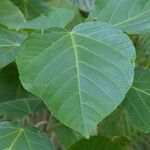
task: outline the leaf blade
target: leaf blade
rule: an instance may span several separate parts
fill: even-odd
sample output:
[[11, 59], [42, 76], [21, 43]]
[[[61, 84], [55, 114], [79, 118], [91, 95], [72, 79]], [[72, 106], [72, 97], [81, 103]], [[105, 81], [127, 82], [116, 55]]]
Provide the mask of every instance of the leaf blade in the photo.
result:
[[[133, 59], [134, 61], [135, 53], [134, 48], [130, 41], [120, 30], [112, 28], [111, 25], [103, 24], [99, 23], [84, 23], [77, 26], [69, 33], [63, 29], [55, 28], [48, 30], [42, 35], [38, 33], [35, 33], [26, 41], [20, 54], [17, 58], [17, 63], [19, 70], [20, 78], [25, 88], [36, 95], [37, 95], [43, 99], [56, 118], [68, 126], [83, 134], [84, 136], [88, 137], [97, 124], [115, 109], [120, 104], [123, 99], [125, 94], [131, 86], [133, 78], [134, 66]], [[116, 42], [111, 39], [113, 38], [105, 39], [110, 32], [116, 38]], [[33, 46], [37, 50], [33, 55], [32, 51]], [[120, 47], [119, 43], [126, 43]], [[116, 96], [115, 92], [118, 92], [120, 96]], [[96, 32], [94, 31], [100, 29], [101, 32]], [[124, 67], [124, 72], [119, 68]], [[122, 83], [123, 81], [127, 81], [124, 85]], [[27, 61], [22, 63], [22, 60], [26, 60]], [[53, 65], [55, 68], [52, 72]], [[41, 41], [40, 45], [37, 41]], [[117, 36], [119, 40], [117, 42]], [[30, 77], [28, 74], [30, 71]]]

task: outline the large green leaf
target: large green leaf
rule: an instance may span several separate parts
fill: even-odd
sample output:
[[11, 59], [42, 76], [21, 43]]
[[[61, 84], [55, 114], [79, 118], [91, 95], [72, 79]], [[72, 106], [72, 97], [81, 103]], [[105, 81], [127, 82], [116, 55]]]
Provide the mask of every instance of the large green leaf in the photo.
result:
[[17, 58], [17, 63], [22, 84], [28, 90], [42, 98], [56, 118], [68, 126], [88, 137], [97, 124], [108, 115], [121, 103], [124, 98], [126, 93], [132, 84], [134, 72], [134, 68], [135, 50], [129, 38], [118, 29], [116, 29], [109, 25], [97, 22], [93, 22], [89, 23], [83, 23], [76, 26], [70, 33], [60, 28], [52, 28], [46, 31], [42, 34], [39, 32], [33, 33], [25, 42], [22, 46], [22, 50], [20, 54]]
[[20, 46], [21, 42], [25, 39], [26, 35], [24, 34], [22, 34], [11, 31], [8, 30], [3, 28], [0, 28], [0, 69], [4, 67], [13, 61], [14, 61], [17, 54], [20, 50]]
[[96, 0], [70, 0], [73, 4], [79, 8], [79, 9], [84, 11], [87, 12], [91, 11], [93, 5], [95, 1]]
[[124, 31], [130, 33], [142, 33], [149, 32], [150, 30], [150, 0], [106, 0], [106, 2], [103, 1], [105, 0], [97, 0], [96, 5], [93, 11], [90, 15], [90, 18], [104, 22], [110, 23], [116, 27], [118, 27]]
[[131, 89], [128, 93], [126, 97], [126, 99], [124, 103], [124, 106], [128, 113], [129, 118], [135, 127], [136, 127], [141, 130], [145, 132], [150, 132], [150, 96], [150, 69], [143, 69], [137, 68], [136, 70], [134, 83]]
[[3, 150], [5, 149], [10, 150], [54, 150], [53, 146], [48, 136], [47, 136], [41, 132], [34, 128], [28, 129], [22, 128], [18, 126], [12, 124], [8, 122], [3, 122], [1, 123], [0, 124], [0, 149]]
[[37, 17], [41, 15], [41, 13], [42, 13], [50, 8], [47, 6], [46, 0], [10, 0], [17, 6], [18, 6], [23, 13], [26, 19], [32, 19]]
[[62, 28], [66, 26], [74, 17], [75, 15], [74, 11], [70, 9], [60, 8], [58, 9], [51, 10], [47, 13], [46, 14], [42, 14], [41, 16], [30, 21], [28, 21], [22, 24], [17, 24], [12, 27], [19, 29], [21, 28], [30, 29], [46, 29], [52, 27], [62, 27]]
[[130, 148], [130, 141], [128, 139], [121, 137], [123, 138], [116, 138], [112, 139], [107, 137], [99, 136], [94, 136], [87, 140], [88, 139], [83, 139], [79, 141], [70, 148], [69, 150], [129, 150]]
[[25, 19], [23, 15], [19, 9], [8, 0], [1, 0], [0, 3], [0, 24], [8, 25], [10, 27], [15, 24], [20, 23], [26, 22], [25, 21]]
[[99, 135], [108, 136], [123, 136], [125, 137], [133, 135], [137, 132], [133, 127], [130, 122], [128, 116], [127, 112], [122, 107], [121, 105], [117, 110], [115, 110], [112, 114], [107, 117], [99, 124], [98, 129]]

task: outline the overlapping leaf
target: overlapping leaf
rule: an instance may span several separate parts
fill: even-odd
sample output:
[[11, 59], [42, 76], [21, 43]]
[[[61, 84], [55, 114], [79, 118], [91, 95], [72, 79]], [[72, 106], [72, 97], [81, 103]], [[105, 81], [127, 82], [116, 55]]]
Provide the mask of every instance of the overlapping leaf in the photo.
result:
[[126, 99], [124, 103], [124, 106], [128, 113], [129, 118], [134, 125], [136, 127], [141, 130], [145, 132], [150, 132], [150, 96], [150, 69], [143, 69], [137, 68], [136, 70], [134, 83], [131, 89], [128, 93], [126, 97]]
[[19, 29], [21, 28], [22, 29], [46, 29], [52, 27], [62, 27], [62, 28], [64, 27], [74, 18], [75, 14], [73, 10], [63, 8], [59, 8], [59, 9], [50, 10], [48, 13], [44, 14], [43, 14], [39, 17], [27, 22], [22, 24], [17, 24], [12, 27]]
[[18, 33], [11, 31], [10, 31], [6, 29], [1, 28], [0, 31], [0, 69], [4, 67], [13, 61], [20, 50], [20, 45], [22, 42], [26, 37], [26, 36], [27, 35]]
[[6, 149], [13, 150], [54, 150], [53, 146], [48, 136], [47, 136], [36, 129], [34, 128], [28, 129], [22, 128], [18, 126], [16, 126], [8, 122], [2, 122], [4, 123], [0, 123], [0, 149], [2, 150]]
[[99, 124], [98, 129], [99, 135], [108, 136], [124, 136], [124, 137], [133, 135], [137, 132], [136, 131], [131, 124], [131, 122], [129, 120], [127, 112], [122, 107], [121, 105], [117, 110], [114, 111], [111, 115], [106, 118]]
[[2, 24], [6, 25], [10, 27], [15, 24], [22, 23], [26, 22], [25, 21], [25, 19], [23, 15], [19, 9], [14, 5], [13, 4], [13, 3], [8, 0], [1, 0], [0, 3], [0, 24]]
[[141, 66], [141, 65], [144, 66], [150, 67], [150, 34], [143, 34], [145, 35], [140, 35], [138, 38], [138, 39], [136, 43], [137, 53], [137, 64]]
[[0, 110], [0, 114], [4, 116], [16, 117], [15, 115], [19, 116], [32, 114], [36, 112], [41, 112], [45, 107], [45, 105], [43, 103], [43, 101], [29, 93], [22, 87], [18, 77], [18, 75], [16, 67], [12, 65], [9, 65], [1, 70], [0, 73]]
[[88, 137], [97, 124], [108, 115], [121, 103], [124, 98], [126, 93], [132, 84], [134, 72], [134, 67], [135, 51], [131, 42], [127, 36], [123, 34], [120, 30], [116, 29], [109, 25], [97, 22], [92, 22], [90, 23], [85, 23], [78, 25], [70, 32], [64, 30], [59, 28], [52, 28], [46, 31], [42, 34], [38, 32], [34, 33], [25, 42], [22, 46], [22, 50], [20, 54], [17, 58], [17, 63], [22, 84], [28, 90], [42, 98], [56, 118], [68, 126]]
[[94, 136], [87, 140], [88, 139], [83, 139], [79, 141], [70, 148], [69, 150], [129, 150], [130, 148], [130, 141], [128, 139], [124, 138], [116, 138], [112, 139], [107, 137], [98, 136]]
[[0, 114], [17, 115], [27, 115], [32, 114], [36, 112], [40, 112], [44, 110], [45, 108], [45, 104], [44, 106], [43, 101], [38, 98], [30, 97], [32, 98], [25, 98], [12, 100], [0, 103]]
[[142, 33], [149, 32], [150, 30], [150, 0], [105, 0], [107, 1], [101, 0], [97, 0], [95, 8], [91, 14], [90, 17], [96, 20], [109, 23], [121, 29], [126, 32], [135, 34], [136, 33]]
[[37, 17], [41, 15], [42, 12], [43, 14], [43, 12], [48, 10], [49, 8], [45, 0], [10, 0], [17, 6], [18, 6], [23, 13], [26, 19], [29, 20], [27, 19], [32, 19]]

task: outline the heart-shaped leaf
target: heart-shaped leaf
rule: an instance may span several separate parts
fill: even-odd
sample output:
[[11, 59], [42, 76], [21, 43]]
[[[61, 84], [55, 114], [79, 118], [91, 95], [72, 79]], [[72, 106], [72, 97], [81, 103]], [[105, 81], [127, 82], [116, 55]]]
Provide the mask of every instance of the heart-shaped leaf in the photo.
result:
[[150, 0], [104, 0], [97, 0], [95, 8], [94, 8], [89, 17], [95, 20], [99, 20], [100, 21], [109, 23], [121, 29], [126, 32], [135, 34], [136, 33], [142, 33], [149, 32], [150, 30]]
[[25, 88], [43, 99], [56, 118], [68, 126], [83, 134], [84, 136], [88, 137], [97, 124], [108, 115], [121, 103], [130, 87], [132, 84], [134, 72], [134, 66], [135, 50], [129, 38], [118, 29], [114, 28], [110, 25], [98, 22], [93, 22], [89, 23], [85, 23], [78, 25], [70, 32], [65, 31], [64, 29], [54, 28], [47, 30], [42, 34], [39, 32], [33, 33], [25, 42], [22, 46], [22, 50], [20, 54], [17, 58], [17, 63], [22, 84]]
[[12, 124], [8, 122], [3, 122], [1, 123], [0, 124], [0, 149], [3, 150], [5, 149], [10, 150], [45, 150], [54, 150], [53, 146], [48, 136], [39, 131], [35, 128], [28, 129], [22, 128], [18, 126]]

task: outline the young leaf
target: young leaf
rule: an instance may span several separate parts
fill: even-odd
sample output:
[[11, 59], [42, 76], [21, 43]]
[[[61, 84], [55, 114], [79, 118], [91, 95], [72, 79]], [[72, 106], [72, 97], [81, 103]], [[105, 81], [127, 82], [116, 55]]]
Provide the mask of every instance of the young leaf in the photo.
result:
[[128, 139], [121, 137], [123, 138], [116, 138], [112, 139], [107, 137], [99, 136], [94, 136], [87, 140], [88, 139], [82, 139], [72, 146], [69, 150], [129, 150], [130, 148], [130, 141]]
[[22, 23], [26, 22], [25, 21], [25, 19], [23, 15], [19, 9], [8, 0], [1, 0], [0, 3], [0, 24], [2, 24], [6, 25], [10, 27], [15, 24]]
[[150, 132], [150, 96], [150, 69], [143, 69], [137, 68], [135, 73], [135, 77], [133, 85], [131, 89], [128, 93], [125, 100], [124, 104], [124, 108], [127, 110], [129, 118], [135, 127], [136, 127], [141, 130], [145, 132]]
[[94, 20], [98, 20], [102, 22], [106, 22], [111, 24], [115, 26], [128, 33], [136, 34], [137, 33], [145, 33], [150, 31], [150, 0], [106, 0], [105, 4], [104, 1], [105, 0], [97, 0], [96, 5], [94, 9], [89, 18], [93, 18]]
[[4, 67], [13, 61], [14, 61], [17, 54], [20, 50], [20, 45], [22, 41], [27, 37], [25, 36], [27, 35], [18, 33], [2, 28], [0, 28], [0, 69]]
[[4, 122], [0, 123], [0, 149], [2, 150], [6, 149], [13, 150], [26, 150], [24, 149], [33, 150], [54, 150], [53, 146], [48, 136], [47, 136], [41, 132], [34, 128], [28, 129], [22, 128], [18, 126], [12, 124], [8, 122]]
[[41, 16], [30, 21], [28, 21], [22, 24], [17, 24], [12, 27], [19, 29], [21, 28], [22, 30], [23, 28], [26, 29], [46, 29], [52, 27], [62, 27], [62, 28], [64, 27], [74, 18], [75, 14], [73, 10], [69, 9], [62, 8], [58, 8], [58, 9], [51, 10], [46, 14], [42, 14]]
[[30, 38], [26, 40], [22, 46], [22, 50], [17, 59], [17, 64], [19, 71], [21, 82], [26, 89], [42, 98], [56, 118], [68, 126], [79, 132], [85, 136], [88, 137], [97, 124], [107, 116], [121, 103], [124, 98], [126, 93], [132, 84], [134, 72], [134, 68], [135, 50], [129, 38], [118, 29], [114, 28], [110, 25], [98, 22], [93, 22], [89, 23], [83, 23], [76, 26], [70, 33], [60, 28], [52, 28], [43, 32], [43, 34], [38, 33], [33, 33]]
[[10, 0], [17, 6], [18, 6], [23, 13], [26, 19], [28, 20], [33, 19], [41, 15], [41, 13], [42, 13], [49, 9], [49, 8], [45, 0]]

